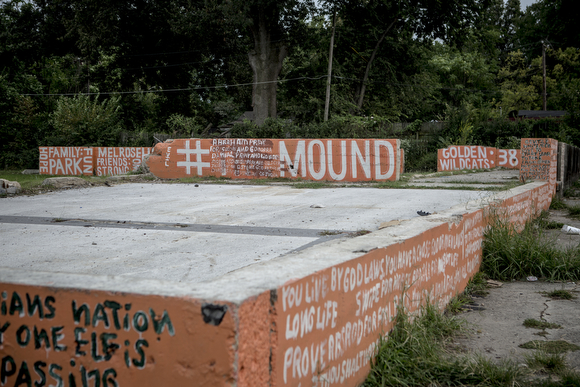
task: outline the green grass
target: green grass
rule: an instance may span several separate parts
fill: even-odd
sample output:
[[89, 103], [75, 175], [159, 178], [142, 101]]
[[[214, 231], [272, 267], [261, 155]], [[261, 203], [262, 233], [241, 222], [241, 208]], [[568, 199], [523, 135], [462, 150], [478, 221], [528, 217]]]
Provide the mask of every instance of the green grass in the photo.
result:
[[554, 195], [551, 202], [550, 207], [550, 209], [559, 210], [563, 209], [567, 209], [568, 207], [564, 202], [558, 195]]
[[553, 299], [569, 300], [577, 298], [577, 297], [573, 295], [570, 291], [563, 289], [558, 289], [550, 292], [541, 292], [541, 294], [545, 295]]
[[416, 189], [421, 187], [411, 186], [407, 185], [407, 180], [400, 180], [398, 181], [388, 181], [380, 182], [376, 184], [376, 188], [387, 189], [403, 189], [407, 188]]
[[549, 213], [546, 211], [542, 211], [540, 215], [535, 219], [533, 220], [533, 224], [538, 227], [544, 229], [560, 229], [562, 228], [564, 224], [559, 222], [551, 221], [549, 219]]
[[561, 340], [551, 341], [537, 340], [533, 340], [519, 345], [519, 347], [526, 349], [534, 349], [543, 351], [549, 354], [559, 354], [571, 351], [576, 351], [580, 350], [580, 346]]
[[[564, 341], [533, 341], [521, 346], [523, 348], [535, 349], [534, 353], [526, 356], [526, 368], [512, 361], [493, 361], [480, 355], [470, 356], [455, 353], [449, 350], [449, 342], [457, 335], [465, 331], [465, 321], [457, 317], [441, 314], [436, 306], [427, 304], [415, 318], [411, 318], [404, 309], [399, 308], [393, 327], [388, 336], [388, 340], [383, 339], [371, 364], [371, 370], [364, 383], [364, 387], [393, 386], [505, 386], [556, 387], [579, 386], [580, 376], [569, 369], [562, 353], [576, 350], [580, 348]], [[537, 377], [539, 375], [548, 375], [549, 379]]]
[[[464, 322], [452, 313], [440, 314], [434, 306], [426, 306], [418, 317], [412, 319], [402, 310], [398, 311], [393, 330], [388, 334], [388, 340], [383, 340], [372, 365], [371, 371], [363, 386], [506, 386], [555, 387], [580, 386], [580, 376], [567, 368], [563, 352], [580, 350], [579, 346], [563, 341], [533, 340], [520, 347], [537, 350], [527, 358], [527, 368], [510, 361], [496, 362], [480, 356], [471, 357], [450, 352], [446, 345], [454, 335], [463, 332]], [[507, 281], [532, 275], [549, 280], [580, 280], [580, 249], [558, 250], [553, 241], [543, 235], [544, 229], [558, 226], [547, 220], [548, 213], [543, 213], [538, 220], [529, 221], [520, 233], [500, 216], [492, 217], [484, 236], [483, 249], [484, 254], [481, 270], [468, 284], [464, 292], [456, 296], [448, 306], [447, 312], [459, 311], [472, 300], [471, 295], [484, 295], [487, 291], [487, 278]], [[529, 319], [524, 322], [525, 326], [542, 330], [562, 328], [557, 324]], [[565, 290], [555, 290], [545, 294], [550, 297], [567, 298], [572, 294]], [[538, 374], [548, 375], [549, 379], [538, 378]]]
[[541, 321], [533, 319], [526, 319], [523, 323], [524, 326], [528, 328], [541, 329], [539, 330], [550, 329], [558, 329], [562, 328], [562, 326], [558, 324]]
[[336, 187], [336, 184], [332, 182], [324, 181], [298, 181], [300, 182], [291, 183], [292, 187], [299, 189], [316, 189], [327, 188]]
[[568, 211], [570, 216], [576, 217], [580, 216], [580, 205], [575, 205], [577, 206], [570, 206], [568, 207]]
[[566, 371], [562, 372], [559, 372], [556, 380], [551, 379], [537, 382], [534, 386], [541, 387], [576, 387], [580, 386], [580, 375], [577, 374], [571, 371]]
[[[0, 173], [0, 178], [12, 181], [17, 181], [21, 186], [22, 190], [21, 194], [29, 195], [38, 193], [38, 190], [53, 189], [49, 186], [40, 186], [46, 178], [61, 177], [68, 177], [70, 176], [54, 175], [22, 174], [20, 170], [2, 170]], [[91, 176], [75, 176], [93, 183], [106, 181], [106, 176], [101, 177]]]
[[566, 371], [567, 365], [565, 357], [561, 354], [554, 354], [548, 353], [544, 351], [536, 351], [531, 355], [526, 356], [526, 362], [528, 366], [531, 369], [536, 372], [552, 374], [557, 374]]
[[529, 276], [534, 276], [551, 281], [575, 281], [580, 279], [580, 247], [561, 250], [556, 247], [553, 239], [545, 237], [543, 229], [538, 221], [529, 221], [520, 233], [516, 232], [515, 228], [501, 216], [492, 216], [488, 227], [484, 234], [482, 270], [491, 278], [503, 281], [519, 280]]
[[472, 296], [477, 296], [482, 297], [488, 294], [487, 277], [484, 272], [478, 272], [469, 280], [464, 291], [451, 299], [447, 306], [446, 311], [450, 313], [455, 314], [463, 312], [465, 308], [465, 306], [473, 302]]
[[464, 321], [453, 316], [446, 316], [440, 313], [435, 306], [427, 305], [423, 309], [421, 314], [412, 321], [403, 309], [398, 311], [393, 330], [389, 333], [388, 340], [383, 341], [373, 362], [371, 371], [363, 385], [368, 387], [387, 386], [511, 386], [518, 382], [523, 376], [523, 371], [514, 363], [509, 362], [497, 364], [482, 357], [471, 359], [464, 357], [456, 357], [446, 350], [445, 344], [456, 334], [462, 332], [464, 328]]
[[20, 171], [8, 170], [0, 171], [0, 178], [11, 181], [17, 181], [21, 186], [23, 190], [27, 190], [38, 186], [48, 177], [53, 177], [55, 176], [39, 175], [23, 175]]

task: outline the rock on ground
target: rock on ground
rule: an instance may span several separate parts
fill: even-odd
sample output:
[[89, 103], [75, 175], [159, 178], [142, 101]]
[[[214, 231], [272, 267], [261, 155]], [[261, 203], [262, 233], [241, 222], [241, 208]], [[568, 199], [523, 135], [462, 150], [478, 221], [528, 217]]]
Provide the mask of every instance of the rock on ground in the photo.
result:
[[5, 179], [0, 179], [0, 194], [16, 194], [21, 192], [21, 186], [18, 182], [14, 181], [9, 181]]

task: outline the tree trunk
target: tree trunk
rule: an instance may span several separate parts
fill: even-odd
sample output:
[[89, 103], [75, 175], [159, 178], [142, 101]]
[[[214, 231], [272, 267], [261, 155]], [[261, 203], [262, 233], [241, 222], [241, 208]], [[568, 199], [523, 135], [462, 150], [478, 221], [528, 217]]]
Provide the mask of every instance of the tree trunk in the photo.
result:
[[359, 98], [357, 105], [358, 109], [360, 110], [363, 104], [366, 87], [366, 83], [369, 75], [371, 66], [374, 60], [382, 42], [386, 36], [397, 20], [396, 18], [387, 28], [383, 33], [378, 41], [368, 62], [366, 68], [364, 76], [361, 83]]
[[271, 117], [275, 118], [277, 115], [277, 102], [276, 98], [277, 88], [277, 80], [282, 67], [283, 60], [287, 55], [287, 46], [282, 42], [272, 42], [272, 33], [271, 26], [262, 11], [259, 11], [254, 20], [254, 24], [252, 30], [254, 37], [255, 48], [249, 54], [249, 62], [253, 71], [254, 77], [252, 99], [252, 103], [254, 115], [254, 122], [259, 125], [263, 124], [267, 117]]

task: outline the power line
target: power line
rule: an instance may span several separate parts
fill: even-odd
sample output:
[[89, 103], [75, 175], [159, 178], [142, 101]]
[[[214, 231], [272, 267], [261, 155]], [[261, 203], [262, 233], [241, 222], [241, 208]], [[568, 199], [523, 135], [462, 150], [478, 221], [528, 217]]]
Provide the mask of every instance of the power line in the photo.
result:
[[[168, 52], [147, 53], [139, 54], [128, 54], [123, 56], [128, 57], [133, 57], [154, 56], [175, 55], [179, 54], [196, 53], [201, 52], [205, 52], [208, 50], [201, 49], [197, 49], [195, 50], [178, 51]], [[273, 40], [270, 42], [275, 43], [289, 40], [286, 38], [284, 39]], [[223, 50], [223, 52], [229, 52], [229, 50]], [[217, 51], [213, 51], [211, 52], [215, 52]]]
[[83, 95], [87, 96], [94, 95], [122, 95], [133, 94], [156, 93], [161, 93], [176, 92], [189, 91], [213, 89], [218, 89], [249, 86], [264, 84], [280, 83], [303, 80], [318, 80], [327, 78], [327, 74], [315, 77], [303, 77], [284, 79], [272, 81], [259, 82], [243, 83], [226, 85], [206, 86], [183, 88], [169, 89], [153, 90], [110, 92], [73, 93], [49, 93], [45, 94], [35, 93], [22, 93], [21, 96], [72, 96]]

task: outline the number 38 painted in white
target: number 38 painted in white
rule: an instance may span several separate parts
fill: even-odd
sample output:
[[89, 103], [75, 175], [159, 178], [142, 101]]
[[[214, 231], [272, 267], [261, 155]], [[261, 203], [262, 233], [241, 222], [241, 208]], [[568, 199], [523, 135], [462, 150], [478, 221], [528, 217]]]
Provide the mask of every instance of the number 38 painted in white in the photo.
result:
[[499, 165], [501, 166], [505, 166], [509, 163], [512, 167], [516, 167], [518, 165], [519, 161], [517, 157], [517, 150], [513, 149], [505, 150], [507, 149], [499, 149]]

